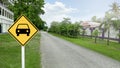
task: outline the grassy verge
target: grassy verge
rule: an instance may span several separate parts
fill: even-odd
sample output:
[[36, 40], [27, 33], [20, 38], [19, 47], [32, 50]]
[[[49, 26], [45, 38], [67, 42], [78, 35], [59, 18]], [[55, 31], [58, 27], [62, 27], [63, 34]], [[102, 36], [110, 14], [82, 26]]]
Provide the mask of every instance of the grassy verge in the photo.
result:
[[[8, 34], [0, 34], [0, 68], [21, 68], [21, 47], [19, 43]], [[26, 47], [26, 61], [25, 59], [26, 63], [26, 68], [41, 68], [40, 61], [40, 48], [39, 50], [40, 46], [39, 47], [40, 43], [40, 35], [38, 34], [29, 42], [28, 43], [25, 47]]]
[[96, 44], [94, 43], [94, 39], [86, 38], [88, 37], [76, 39], [77, 38], [70, 38], [56, 34], [51, 34], [53, 35], [64, 39], [76, 44], [84, 47], [92, 50], [98, 52], [102, 54], [110, 57], [119, 61], [120, 61], [120, 44], [119, 44], [116, 42], [110, 42], [110, 45], [108, 46], [106, 45], [106, 41], [104, 40], [98, 39]]

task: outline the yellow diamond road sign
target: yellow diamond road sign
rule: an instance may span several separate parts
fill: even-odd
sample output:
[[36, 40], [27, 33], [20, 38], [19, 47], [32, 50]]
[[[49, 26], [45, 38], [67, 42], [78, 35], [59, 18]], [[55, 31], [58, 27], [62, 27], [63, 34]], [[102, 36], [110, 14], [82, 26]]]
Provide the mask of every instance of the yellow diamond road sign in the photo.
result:
[[16, 22], [8, 29], [8, 31], [17, 41], [23, 45], [24, 45], [35, 35], [38, 31], [39, 30], [35, 27], [36, 26], [29, 21], [31, 20], [28, 20], [28, 18], [26, 16], [22, 15], [16, 20], [18, 21], [14, 21]]

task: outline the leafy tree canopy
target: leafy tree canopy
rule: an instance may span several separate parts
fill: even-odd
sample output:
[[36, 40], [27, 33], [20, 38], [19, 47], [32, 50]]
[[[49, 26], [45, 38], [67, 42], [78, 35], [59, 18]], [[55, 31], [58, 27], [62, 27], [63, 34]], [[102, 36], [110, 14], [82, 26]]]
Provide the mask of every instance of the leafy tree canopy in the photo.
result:
[[9, 5], [9, 9], [14, 12], [14, 18], [15, 20], [22, 14], [26, 15], [33, 23], [34, 24], [40, 29], [43, 29], [45, 24], [45, 20], [44, 22], [40, 17], [41, 14], [44, 14], [44, 10], [41, 8], [44, 8], [44, 0], [14, 0], [12, 1], [13, 5]]

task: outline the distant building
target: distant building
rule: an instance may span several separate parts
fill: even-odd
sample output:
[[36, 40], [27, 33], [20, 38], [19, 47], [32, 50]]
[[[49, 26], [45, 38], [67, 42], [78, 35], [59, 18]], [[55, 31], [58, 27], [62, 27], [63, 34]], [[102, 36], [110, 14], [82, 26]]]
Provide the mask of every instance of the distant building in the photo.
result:
[[[100, 23], [95, 22], [91, 22], [87, 21], [88, 22], [82, 22], [80, 25], [84, 27], [86, 34], [87, 35], [91, 35], [91, 32], [95, 31], [93, 30], [96, 29], [99, 31], [99, 34], [100, 32], [99, 36], [102, 37], [102, 30], [99, 29]], [[118, 30], [117, 32], [113, 27], [110, 27], [110, 38], [113, 38], [118, 39], [118, 35], [117, 37], [118, 34]], [[104, 38], [105, 36], [107, 39], [108, 35], [108, 31], [107, 30], [104, 34]], [[91, 29], [92, 29], [92, 30], [91, 31]]]
[[91, 33], [95, 30], [93, 29], [98, 29], [99, 30], [100, 23], [87, 21], [86, 22], [82, 22], [80, 25], [84, 27], [86, 34], [87, 35], [91, 35]]
[[14, 20], [14, 13], [9, 10], [3, 5], [0, 3], [0, 33], [4, 33], [7, 32], [8, 28], [10, 27]]

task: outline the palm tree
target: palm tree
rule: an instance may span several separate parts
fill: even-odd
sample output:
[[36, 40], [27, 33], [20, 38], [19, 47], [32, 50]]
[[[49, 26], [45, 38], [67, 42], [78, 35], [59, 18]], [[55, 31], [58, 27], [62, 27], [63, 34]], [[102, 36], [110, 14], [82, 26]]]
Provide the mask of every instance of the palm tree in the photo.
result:
[[108, 46], [109, 44], [110, 32], [111, 22], [112, 24], [111, 20], [112, 16], [111, 13], [107, 12], [106, 11], [105, 16], [103, 23], [101, 23], [100, 28], [102, 28], [103, 32], [102, 30], [102, 39], [104, 39], [104, 34], [107, 30], [108, 31], [107, 44]]
[[111, 3], [113, 4], [109, 6], [111, 7], [110, 11], [112, 11], [113, 15], [113, 16], [118, 18], [118, 17], [120, 13], [120, 7], [118, 3], [117, 2], [113, 2], [115, 3]]
[[108, 28], [107, 24], [108, 25], [105, 21], [101, 23], [99, 27], [100, 31], [101, 29], [102, 34], [101, 38], [102, 38], [103, 41], [105, 37], [105, 32], [106, 32]]
[[111, 22], [113, 22], [112, 25], [114, 28], [114, 29], [119, 31], [118, 37], [119, 36], [119, 40], [118, 42], [120, 43], [120, 38], [119, 34], [120, 36], [120, 21], [118, 17], [120, 16], [120, 7], [118, 3], [116, 2], [115, 2], [109, 7], [113, 8], [111, 9], [113, 16], [114, 20]]
[[113, 25], [114, 29], [119, 31], [118, 33], [118, 37], [119, 37], [118, 43], [120, 43], [120, 24], [120, 20], [113, 20], [112, 23], [113, 21]]

